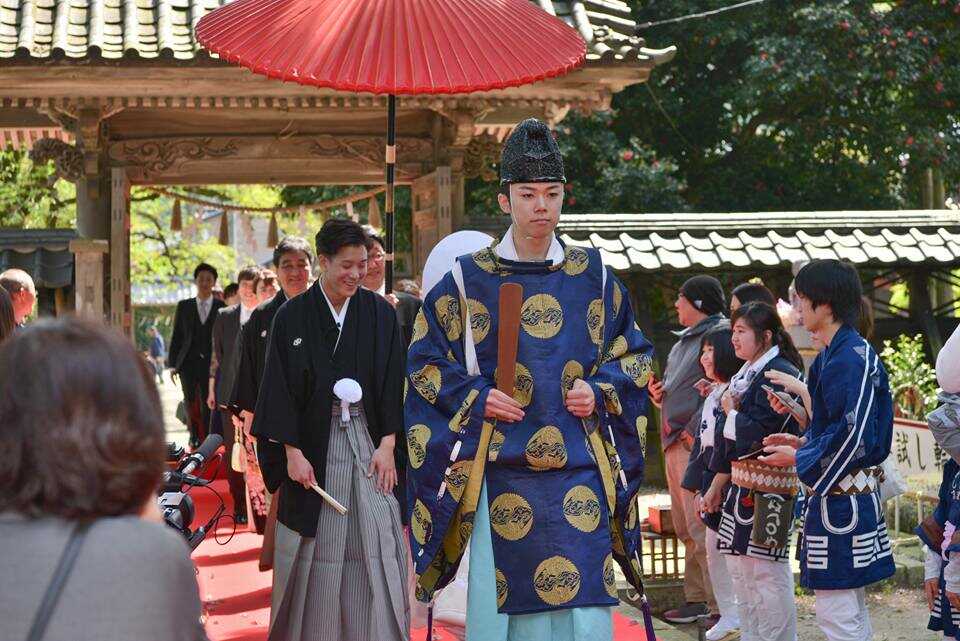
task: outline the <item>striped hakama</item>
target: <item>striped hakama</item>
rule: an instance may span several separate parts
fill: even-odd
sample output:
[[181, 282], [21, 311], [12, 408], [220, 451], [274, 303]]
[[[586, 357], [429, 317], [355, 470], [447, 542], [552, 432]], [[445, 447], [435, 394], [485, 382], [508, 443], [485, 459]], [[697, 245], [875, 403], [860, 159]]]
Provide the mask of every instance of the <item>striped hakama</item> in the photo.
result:
[[373, 478], [366, 478], [374, 450], [361, 407], [351, 406], [349, 423], [342, 423], [339, 402], [334, 402], [326, 467], [326, 491], [348, 508], [348, 513], [342, 516], [325, 503], [320, 513], [316, 538], [304, 537], [278, 522], [277, 526], [271, 618], [269, 641], [398, 641], [409, 639], [409, 609], [406, 586], [407, 562], [405, 545], [398, 504], [392, 494], [379, 494]]

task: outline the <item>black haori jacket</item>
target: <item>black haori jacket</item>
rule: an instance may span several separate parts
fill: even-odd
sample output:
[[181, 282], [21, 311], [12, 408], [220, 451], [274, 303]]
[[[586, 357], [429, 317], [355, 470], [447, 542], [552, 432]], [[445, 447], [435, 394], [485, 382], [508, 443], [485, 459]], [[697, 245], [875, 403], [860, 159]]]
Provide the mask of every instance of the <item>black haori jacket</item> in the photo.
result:
[[[270, 335], [266, 366], [257, 401], [252, 432], [257, 438], [298, 447], [312, 465], [319, 485], [326, 488], [325, 470], [334, 397], [333, 386], [340, 378], [352, 378], [359, 382], [363, 391], [362, 403], [374, 447], [378, 446], [382, 437], [403, 431], [403, 345], [395, 311], [385, 299], [370, 291], [359, 289], [350, 300], [340, 340], [337, 345], [337, 328], [318, 281], [305, 293], [286, 302], [277, 312]], [[278, 521], [306, 537], [314, 537], [323, 501], [319, 495], [288, 478], [284, 447], [259, 447], [258, 456], [266, 486], [272, 492], [279, 490]]]

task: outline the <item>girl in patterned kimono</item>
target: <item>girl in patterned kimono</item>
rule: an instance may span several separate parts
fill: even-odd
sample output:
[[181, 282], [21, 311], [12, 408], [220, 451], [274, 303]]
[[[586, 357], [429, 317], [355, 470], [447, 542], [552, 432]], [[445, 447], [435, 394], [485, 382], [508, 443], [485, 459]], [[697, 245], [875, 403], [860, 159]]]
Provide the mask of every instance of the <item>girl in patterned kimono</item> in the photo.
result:
[[[770, 434], [797, 431], [796, 420], [778, 415], [772, 408], [763, 387], [769, 382], [764, 373], [776, 370], [798, 377], [802, 360], [773, 307], [765, 303], [753, 302], [740, 307], [732, 316], [732, 341], [736, 354], [747, 362], [733, 378], [721, 401], [726, 417], [722, 430], [726, 452], [725, 461], [717, 466], [719, 471], [732, 474], [732, 481], [723, 504], [718, 536], [720, 550], [726, 554], [735, 586], [741, 599], [741, 638], [745, 641], [796, 641], [796, 611], [793, 577], [788, 560], [790, 523], [792, 519], [792, 499], [798, 487], [794, 469], [766, 465], [755, 458], [762, 453], [763, 439]], [[763, 520], [755, 525], [755, 514], [758, 510]]]
[[729, 486], [729, 474], [717, 473], [712, 464], [713, 457], [724, 458], [722, 428], [725, 416], [720, 405], [720, 400], [731, 379], [745, 362], [736, 356], [731, 340], [731, 331], [725, 320], [722, 325], [710, 330], [702, 336], [700, 362], [709, 384], [700, 388], [706, 395], [702, 411], [701, 426], [690, 455], [690, 461], [683, 480], [683, 487], [695, 493], [695, 505], [706, 528], [705, 543], [708, 572], [720, 613], [720, 620], [704, 634], [707, 641], [721, 641], [736, 632], [740, 626], [740, 615], [735, 588], [727, 564], [727, 557], [719, 552], [717, 531], [720, 521], [720, 503]]

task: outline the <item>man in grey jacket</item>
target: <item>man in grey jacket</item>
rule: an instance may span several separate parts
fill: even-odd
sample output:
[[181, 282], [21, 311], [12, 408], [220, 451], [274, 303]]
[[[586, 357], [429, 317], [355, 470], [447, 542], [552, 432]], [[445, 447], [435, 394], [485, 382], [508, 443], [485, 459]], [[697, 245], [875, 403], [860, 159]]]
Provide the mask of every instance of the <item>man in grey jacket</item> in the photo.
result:
[[685, 329], [678, 333], [679, 340], [670, 351], [662, 382], [651, 378], [648, 387], [652, 401], [661, 409], [661, 440], [664, 451], [666, 475], [671, 501], [672, 521], [678, 537], [685, 546], [684, 606], [665, 612], [664, 619], [674, 623], [689, 623], [708, 615], [716, 616], [718, 611], [710, 583], [705, 554], [705, 528], [694, 506], [694, 493], [683, 488], [681, 484], [689, 459], [690, 451], [700, 424], [703, 398], [695, 385], [705, 375], [699, 361], [701, 336], [726, 319], [723, 314], [726, 304], [721, 284], [713, 277], [701, 275], [690, 278], [681, 286], [675, 306], [681, 324]]

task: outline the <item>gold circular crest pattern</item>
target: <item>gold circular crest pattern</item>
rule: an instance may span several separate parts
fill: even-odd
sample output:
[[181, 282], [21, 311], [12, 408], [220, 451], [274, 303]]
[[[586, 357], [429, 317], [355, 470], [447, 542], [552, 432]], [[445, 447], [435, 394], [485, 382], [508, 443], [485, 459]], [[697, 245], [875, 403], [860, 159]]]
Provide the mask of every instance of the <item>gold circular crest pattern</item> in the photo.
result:
[[566, 494], [563, 501], [563, 514], [570, 525], [583, 532], [592, 532], [599, 526], [601, 510], [599, 500], [593, 490], [584, 485], [577, 485], [569, 490]]
[[446, 478], [448, 491], [453, 498], [458, 502], [460, 501], [467, 482], [469, 470], [472, 465], [472, 459], [459, 461], [453, 464], [450, 468], [450, 473]]
[[619, 359], [627, 353], [629, 347], [626, 338], [622, 336], [617, 336], [607, 347], [601, 360], [606, 363]]
[[618, 416], [622, 414], [622, 406], [616, 390], [613, 385], [606, 383], [599, 383], [598, 386], [600, 389], [604, 399], [604, 403], [606, 408], [609, 413]]
[[642, 415], [637, 417], [636, 422], [636, 427], [641, 448], [641, 450], [645, 455], [646, 451], [647, 435], [648, 420], [646, 416]]
[[537, 431], [527, 442], [525, 450], [525, 456], [530, 467], [537, 471], [543, 471], [549, 469], [561, 469], [567, 464], [567, 452], [561, 431], [555, 426], [545, 426]]
[[495, 572], [496, 584], [497, 605], [500, 609], [505, 603], [509, 593], [507, 580], [504, 574], [497, 568]]
[[491, 526], [498, 535], [507, 540], [514, 541], [524, 538], [529, 532], [533, 523], [533, 512], [531, 506], [522, 496], [512, 493], [504, 493], [495, 498], [490, 507], [490, 516]]
[[426, 400], [431, 404], [435, 403], [440, 393], [442, 382], [442, 377], [439, 368], [432, 364], [428, 364], [418, 371], [411, 374], [410, 378], [415, 390]]
[[568, 276], [576, 276], [584, 272], [588, 268], [589, 262], [589, 253], [580, 247], [568, 246], [566, 250], [565, 260], [563, 270]]
[[602, 299], [595, 299], [589, 304], [587, 314], [587, 328], [592, 342], [597, 345], [601, 345], [602, 341], [603, 323], [603, 303]]
[[412, 528], [415, 540], [421, 545], [425, 545], [432, 535], [432, 518], [428, 509], [420, 499], [416, 499], [415, 505], [412, 516]]
[[493, 274], [497, 273], [498, 269], [497, 264], [493, 256], [492, 252], [488, 247], [473, 254], [472, 257], [476, 265], [482, 270], [488, 273]]
[[431, 435], [431, 430], [424, 424], [416, 424], [409, 429], [407, 441], [409, 462], [412, 468], [419, 469], [426, 459], [426, 447]]
[[478, 300], [474, 299], [468, 299], [467, 303], [470, 316], [471, 330], [474, 343], [478, 345], [487, 337], [492, 326], [492, 318], [486, 306]]
[[564, 395], [572, 388], [576, 379], [582, 379], [584, 375], [584, 368], [580, 362], [573, 360], [569, 360], [564, 366], [561, 376], [561, 388]]
[[488, 449], [488, 462], [496, 462], [503, 445], [506, 436], [498, 430], [494, 430], [492, 433]]
[[447, 338], [451, 342], [459, 340], [462, 334], [462, 321], [460, 313], [460, 304], [458, 299], [450, 295], [445, 294], [439, 297], [435, 302], [435, 306], [438, 322], [444, 331]]
[[612, 554], [608, 554], [604, 559], [603, 570], [603, 580], [605, 588], [609, 596], [615, 598], [618, 596], [614, 566], [614, 562]]
[[534, 379], [529, 369], [522, 364], [517, 362], [515, 372], [515, 388], [513, 398], [524, 408], [528, 406], [532, 399], [534, 388]]
[[638, 523], [638, 507], [637, 496], [635, 495], [631, 498], [627, 512], [626, 527], [628, 530], [632, 530], [636, 528]]
[[550, 294], [535, 294], [525, 300], [521, 308], [521, 325], [528, 334], [536, 338], [545, 339], [553, 338], [559, 333], [563, 325], [563, 312], [558, 300]]
[[651, 369], [651, 362], [649, 357], [644, 354], [631, 354], [620, 359], [621, 370], [632, 379], [638, 388], [643, 389], [646, 387]]
[[579, 591], [581, 583], [581, 574], [574, 564], [569, 560], [561, 556], [553, 556], [541, 562], [535, 570], [534, 581], [534, 586], [538, 595], [544, 602], [555, 606], [562, 605], [572, 600]]
[[614, 282], [613, 285], [613, 311], [614, 317], [618, 316], [620, 311], [621, 306], [623, 301], [623, 295], [618, 283]]
[[423, 309], [421, 308], [416, 317], [414, 322], [411, 340], [411, 344], [415, 343], [423, 338], [428, 334], [429, 326]]

